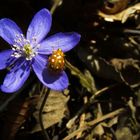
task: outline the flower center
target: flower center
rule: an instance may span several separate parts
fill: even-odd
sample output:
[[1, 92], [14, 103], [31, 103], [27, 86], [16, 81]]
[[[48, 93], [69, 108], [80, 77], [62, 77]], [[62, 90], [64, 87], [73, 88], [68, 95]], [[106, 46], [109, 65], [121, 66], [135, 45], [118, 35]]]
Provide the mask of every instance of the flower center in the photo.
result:
[[53, 72], [57, 72], [55, 73], [61, 72], [64, 68], [65, 65], [64, 54], [61, 49], [57, 49], [59, 50], [55, 50], [51, 53], [53, 54], [49, 56], [48, 60], [48, 64], [49, 70], [51, 70]]
[[26, 44], [25, 46], [24, 44], [23, 51], [25, 56], [27, 60], [31, 60], [33, 56], [35, 56], [34, 52], [30, 45], [31, 44]]
[[12, 50], [14, 50], [14, 53], [11, 55], [17, 58], [21, 57], [25, 57], [26, 60], [31, 60], [36, 54], [37, 53], [36, 50], [39, 46], [40, 45], [35, 43], [35, 41], [33, 46], [34, 46], [33, 48], [30, 44], [30, 41], [24, 38], [23, 34], [19, 35], [16, 35], [17, 38], [15, 39], [15, 43], [12, 47]]

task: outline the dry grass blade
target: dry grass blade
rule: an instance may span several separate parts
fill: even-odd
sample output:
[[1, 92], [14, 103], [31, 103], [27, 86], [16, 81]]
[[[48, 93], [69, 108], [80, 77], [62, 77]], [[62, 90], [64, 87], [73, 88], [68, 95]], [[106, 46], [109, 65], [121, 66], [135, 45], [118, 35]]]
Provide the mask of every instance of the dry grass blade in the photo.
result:
[[78, 129], [64, 138], [63, 140], [69, 140], [77, 135], [77, 133], [84, 131], [90, 128], [90, 127], [95, 125], [107, 119], [112, 118], [125, 112], [126, 110], [123, 108], [119, 108], [121, 109], [118, 109], [101, 117], [96, 119], [92, 121], [87, 123], [88, 124], [82, 127], [83, 128]]

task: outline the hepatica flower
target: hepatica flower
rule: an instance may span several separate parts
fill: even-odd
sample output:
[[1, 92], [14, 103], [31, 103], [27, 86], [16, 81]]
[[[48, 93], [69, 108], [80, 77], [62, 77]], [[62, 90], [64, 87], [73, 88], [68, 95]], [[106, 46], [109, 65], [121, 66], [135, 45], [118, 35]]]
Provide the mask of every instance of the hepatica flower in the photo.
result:
[[27, 30], [26, 36], [24, 36], [21, 30], [16, 23], [9, 19], [5, 18], [0, 20], [0, 35], [4, 40], [10, 44], [11, 49], [0, 52], [0, 69], [4, 69], [8, 67], [9, 71], [4, 79], [3, 83], [0, 87], [3, 92], [11, 93], [15, 92], [21, 88], [27, 79], [32, 68], [40, 81], [46, 86], [54, 90], [62, 90], [68, 87], [68, 78], [66, 74], [63, 70], [64, 66], [64, 52], [68, 51], [78, 44], [80, 39], [80, 35], [74, 32], [66, 33], [58, 33], [49, 37], [45, 39], [46, 36], [50, 30], [52, 21], [51, 13], [46, 9], [42, 9], [34, 16]]

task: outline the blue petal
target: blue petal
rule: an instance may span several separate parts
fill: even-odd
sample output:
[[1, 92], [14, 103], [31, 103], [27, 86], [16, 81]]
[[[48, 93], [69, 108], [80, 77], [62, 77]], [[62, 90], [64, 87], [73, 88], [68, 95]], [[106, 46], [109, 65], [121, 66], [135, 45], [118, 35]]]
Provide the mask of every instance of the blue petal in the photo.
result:
[[[6, 76], [2, 85], [1, 86], [1, 90], [4, 92], [8, 93], [12, 93], [18, 91], [20, 89], [27, 79], [30, 73], [30, 69], [27, 61], [22, 61], [20, 60], [16, 62], [15, 67], [12, 68]], [[19, 66], [20, 64], [20, 68]]]
[[48, 10], [44, 8], [45, 9], [40, 10], [34, 17], [31, 22], [27, 31], [27, 39], [31, 41], [31, 43], [35, 43], [34, 42], [37, 44], [45, 37], [50, 30], [52, 21], [52, 18], [50, 12]]
[[21, 29], [19, 28], [15, 22], [9, 19], [5, 18], [3, 19], [1, 19], [0, 22], [0, 36], [6, 41], [10, 44], [12, 45], [15, 44], [15, 38], [16, 40], [18, 35], [19, 37], [22, 33]]
[[49, 72], [46, 65], [45, 64], [44, 62], [43, 64], [44, 59], [42, 62], [42, 57], [40, 60], [40, 57], [36, 57], [34, 62], [32, 66], [34, 70], [34, 71], [41, 82], [47, 87], [54, 90], [63, 90], [68, 87], [68, 78], [65, 72], [64, 71], [59, 74], [53, 74]]
[[38, 53], [43, 54], [51, 54], [53, 50], [62, 49], [63, 52], [66, 52], [70, 50], [79, 43], [80, 39], [81, 36], [78, 33], [72, 32], [68, 33], [58, 33], [54, 35], [51, 36], [41, 43], [40, 42], [40, 47], [38, 51]]
[[10, 56], [12, 55], [11, 54], [14, 52], [11, 50], [6, 50], [1, 52], [0, 53], [0, 70], [1, 70], [7, 67], [11, 64], [12, 64], [14, 58]]

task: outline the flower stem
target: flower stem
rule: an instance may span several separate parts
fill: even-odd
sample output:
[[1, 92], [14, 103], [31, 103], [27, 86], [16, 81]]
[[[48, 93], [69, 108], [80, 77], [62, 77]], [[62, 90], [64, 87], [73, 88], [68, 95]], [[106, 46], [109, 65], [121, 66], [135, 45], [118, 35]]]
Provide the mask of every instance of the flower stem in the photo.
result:
[[62, 1], [63, 0], [55, 0], [53, 5], [50, 11], [51, 13], [52, 15], [56, 9]]
[[43, 108], [44, 108], [47, 98], [50, 92], [50, 91], [49, 87], [46, 92], [46, 88], [43, 87], [42, 92], [44, 92], [45, 93], [44, 98], [41, 105], [39, 112], [39, 120], [40, 126], [42, 130], [43, 136], [44, 134], [44, 139], [46, 140], [50, 140], [50, 139], [47, 132], [44, 127], [42, 117]]

